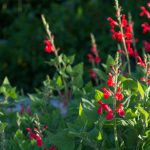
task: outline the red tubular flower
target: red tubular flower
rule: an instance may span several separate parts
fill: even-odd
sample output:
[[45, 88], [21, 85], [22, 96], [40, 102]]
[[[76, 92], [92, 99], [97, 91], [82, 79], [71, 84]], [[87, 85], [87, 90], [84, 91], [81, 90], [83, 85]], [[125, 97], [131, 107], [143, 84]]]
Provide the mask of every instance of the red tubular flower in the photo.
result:
[[125, 113], [122, 106], [124, 105], [121, 103], [120, 104], [116, 109], [116, 113], [118, 113], [120, 117], [124, 117], [125, 115]]
[[105, 99], [110, 98], [108, 97], [112, 95], [112, 91], [110, 90], [105, 89], [107, 88], [102, 88], [103, 92], [104, 91], [103, 95], [104, 93], [104, 97]]
[[106, 116], [107, 121], [108, 120], [112, 120], [113, 118], [113, 111], [109, 111]]
[[91, 78], [95, 78], [96, 76], [96, 74], [94, 70], [93, 69], [89, 69], [89, 74]]
[[149, 80], [148, 78], [147, 83], [150, 84], [150, 79]]
[[99, 63], [101, 60], [99, 56], [97, 56], [97, 58], [96, 56], [94, 60], [96, 64], [100, 64]]
[[51, 150], [57, 150], [56, 146], [52, 146], [48, 149]]
[[89, 58], [89, 63], [92, 63], [94, 60], [94, 56], [91, 54], [87, 54], [88, 60]]
[[134, 55], [134, 52], [132, 48], [131, 47], [131, 43], [127, 43], [127, 48], [129, 56], [130, 55]]
[[122, 23], [121, 23], [123, 27], [125, 27], [129, 24], [128, 23], [126, 19], [126, 16], [124, 15], [122, 15]]
[[[42, 146], [43, 144], [42, 139], [39, 134], [35, 133], [32, 132], [30, 128], [26, 128], [26, 129], [29, 133], [29, 137], [32, 141], [32, 139], [36, 140], [37, 144], [37, 146]], [[34, 130], [35, 130], [35, 129], [34, 128]]]
[[54, 52], [54, 46], [49, 40], [45, 40], [44, 42], [45, 46], [44, 50], [45, 48], [45, 52], [49, 53]]
[[146, 41], [143, 42], [146, 53], [147, 52], [149, 52], [150, 50], [150, 43]]
[[108, 20], [110, 24], [110, 28], [112, 28], [112, 29], [116, 26], [118, 26], [118, 23], [110, 17], [108, 17], [107, 20]]
[[137, 56], [138, 62], [136, 63], [140, 66], [141, 66], [145, 68], [146, 66], [146, 65], [142, 60], [140, 56]]
[[123, 95], [122, 95], [120, 87], [119, 86], [115, 95], [116, 100], [121, 101], [123, 99]]
[[29, 134], [30, 139], [35, 139], [36, 141], [36, 134], [31, 131]]
[[39, 134], [36, 134], [37, 147], [38, 146], [42, 146], [43, 144], [42, 139]]
[[102, 108], [103, 110], [102, 106], [100, 106], [97, 111], [97, 113], [101, 115], [102, 113]]
[[141, 25], [143, 29], [142, 33], [144, 34], [148, 32], [150, 32], [150, 25], [146, 22], [145, 22]]
[[141, 11], [140, 16], [144, 16], [144, 15], [148, 18], [150, 18], [150, 14], [147, 9], [143, 6], [141, 7], [142, 13]]
[[93, 44], [91, 50], [93, 53], [97, 53], [97, 48], [96, 44]]
[[98, 109], [98, 114], [102, 114], [102, 109], [103, 109], [108, 112], [112, 111], [110, 107], [106, 104], [101, 101], [98, 101], [98, 104], [100, 104], [100, 107]]
[[44, 129], [48, 129], [48, 125], [44, 125], [43, 127]]
[[115, 84], [114, 80], [113, 82], [113, 77], [111, 73], [109, 73], [109, 77], [107, 81], [107, 85], [110, 86], [114, 86]]
[[109, 112], [112, 111], [110, 107], [106, 104], [102, 104], [103, 109]]

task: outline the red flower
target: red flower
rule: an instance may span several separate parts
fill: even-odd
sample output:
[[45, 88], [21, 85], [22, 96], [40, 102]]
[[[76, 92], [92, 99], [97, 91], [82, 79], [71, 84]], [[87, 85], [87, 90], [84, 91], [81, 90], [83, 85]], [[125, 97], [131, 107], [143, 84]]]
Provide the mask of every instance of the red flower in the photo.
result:
[[37, 147], [38, 146], [42, 146], [43, 144], [42, 139], [39, 134], [36, 134]]
[[113, 27], [118, 26], [118, 23], [110, 17], [108, 17], [107, 20], [108, 20], [110, 24], [110, 28], [115, 28]]
[[104, 97], [105, 99], [110, 98], [108, 97], [112, 95], [112, 91], [110, 90], [105, 89], [107, 88], [102, 88], [103, 92], [104, 91], [103, 95], [104, 93]]
[[94, 70], [93, 69], [89, 69], [89, 74], [91, 78], [95, 78], [96, 76], [96, 74]]
[[94, 56], [91, 54], [87, 54], [88, 60], [89, 58], [89, 63], [92, 63], [94, 60]]
[[147, 9], [143, 6], [141, 7], [142, 13], [141, 11], [140, 16], [144, 16], [144, 15], [148, 18], [150, 18], [150, 14]]
[[121, 23], [123, 27], [127, 26], [128, 24], [127, 19], [126, 21], [126, 16], [124, 15], [122, 15], [122, 23]]
[[36, 140], [37, 144], [37, 146], [42, 146], [43, 145], [42, 140], [42, 139], [39, 134], [35, 133], [32, 132], [30, 128], [26, 128], [26, 129], [29, 133], [30, 140], [31, 139], [32, 139]]
[[93, 44], [91, 50], [93, 53], [97, 53], [97, 48], [96, 44]]
[[99, 107], [101, 107], [99, 112], [100, 112], [101, 115], [101, 110], [102, 108], [107, 111], [110, 112], [108, 111], [112, 111], [110, 107], [106, 104], [105, 105], [102, 101], [98, 101], [98, 104], [102, 105]]
[[29, 135], [30, 139], [36, 139], [36, 134], [31, 131]]
[[150, 32], [150, 25], [146, 22], [145, 22], [141, 25], [143, 29], [142, 33], [144, 34], [148, 32]]
[[99, 64], [99, 63], [101, 60], [99, 56], [95, 57], [95, 63], [98, 64]]
[[150, 79], [149, 80], [148, 78], [147, 83], [150, 84]]
[[150, 50], [150, 43], [146, 41], [143, 42], [146, 53], [147, 52], [149, 52]]
[[114, 80], [113, 82], [113, 77], [111, 73], [109, 73], [109, 77], [107, 81], [107, 85], [110, 86], [114, 86], [115, 84]]
[[132, 48], [131, 49], [131, 44], [129, 43], [127, 43], [127, 48], [129, 56], [130, 55], [134, 55], [134, 52]]
[[121, 103], [120, 104], [116, 109], [117, 114], [118, 113], [120, 117], [124, 117], [125, 115], [125, 113], [122, 106], [124, 105]]
[[49, 53], [54, 52], [54, 46], [49, 40], [45, 40], [44, 42], [45, 46], [45, 52]]
[[103, 110], [102, 106], [100, 106], [97, 111], [97, 113], [101, 115], [102, 113], [102, 108]]
[[43, 128], [48, 129], [48, 125], [44, 125]]
[[138, 62], [136, 63], [140, 66], [141, 66], [145, 68], [146, 66], [146, 65], [142, 60], [140, 56], [137, 56]]
[[51, 150], [56, 150], [58, 149], [54, 146], [52, 146], [48, 149]]
[[108, 120], [112, 120], [113, 118], [113, 111], [109, 111], [106, 116], [107, 121]]
[[116, 100], [121, 101], [123, 99], [123, 95], [121, 94], [121, 90], [119, 86], [115, 95]]
[[118, 40], [119, 42], [122, 41], [122, 34], [119, 30], [119, 32], [113, 32], [112, 36], [114, 40]]

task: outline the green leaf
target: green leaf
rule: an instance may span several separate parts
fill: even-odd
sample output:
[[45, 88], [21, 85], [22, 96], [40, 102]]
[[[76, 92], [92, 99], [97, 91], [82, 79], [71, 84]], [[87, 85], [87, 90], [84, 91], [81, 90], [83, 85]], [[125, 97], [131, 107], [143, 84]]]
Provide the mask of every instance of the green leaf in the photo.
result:
[[95, 98], [97, 101], [101, 100], [101, 99], [103, 96], [103, 92], [99, 91], [100, 90], [95, 90]]
[[102, 140], [102, 135], [100, 131], [98, 133], [97, 140], [100, 141]]
[[7, 123], [4, 123], [0, 121], [0, 133], [4, 132], [5, 129], [7, 125]]
[[106, 79], [106, 74], [101, 70], [97, 68], [93, 68], [93, 70], [99, 77], [101, 79], [105, 81]]
[[79, 116], [81, 116], [83, 111], [82, 104], [80, 102], [79, 109]]
[[110, 70], [110, 66], [115, 64], [115, 61], [111, 55], [108, 55], [106, 62], [107, 67], [107, 71]]
[[141, 82], [137, 82], [138, 90], [140, 94], [142, 99], [144, 98], [144, 91], [140, 83]]
[[148, 121], [149, 113], [145, 110], [144, 109], [144, 108], [139, 105], [138, 106], [137, 108], [141, 114], [145, 117], [145, 122], [147, 128], [148, 126]]
[[62, 81], [61, 76], [58, 76], [56, 80], [56, 85], [59, 87], [63, 86], [62, 85]]
[[74, 150], [75, 148], [74, 138], [70, 136], [69, 135], [67, 131], [63, 130], [64, 131], [59, 131], [58, 133], [54, 135], [55, 134], [50, 134], [49, 132], [49, 139], [50, 143], [56, 145], [57, 146], [59, 150]]

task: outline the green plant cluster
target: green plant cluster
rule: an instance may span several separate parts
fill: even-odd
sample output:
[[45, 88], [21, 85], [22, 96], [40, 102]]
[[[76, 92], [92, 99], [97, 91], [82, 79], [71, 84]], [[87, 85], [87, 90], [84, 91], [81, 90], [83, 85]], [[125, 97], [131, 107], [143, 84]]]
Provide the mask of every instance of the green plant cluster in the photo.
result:
[[[47, 55], [44, 54], [43, 49], [43, 41], [45, 37], [42, 26], [40, 16], [41, 14], [45, 14], [46, 17], [54, 34], [57, 39], [56, 43], [65, 54], [71, 55], [75, 52], [76, 58], [75, 63], [82, 61], [86, 62], [85, 63], [85, 72], [87, 72], [87, 68], [88, 64], [87, 59], [83, 59], [87, 56], [86, 55], [90, 48], [90, 33], [94, 33], [97, 40], [99, 46], [100, 56], [104, 62], [108, 53], [112, 54], [116, 50], [113, 48], [115, 44], [111, 39], [109, 32], [109, 26], [107, 21], [107, 17], [111, 15], [113, 11], [113, 1], [107, 0], [87, 0], [86, 2], [83, 0], [55, 0], [51, 1], [45, 0], [44, 1], [40, 0], [36, 1], [36, 0], [23, 1], [23, 0], [14, 1], [6, 0], [1, 0], [0, 3], [1, 8], [0, 13], [0, 29], [1, 27], [0, 34], [0, 79], [1, 83], [6, 75], [14, 86], [15, 83], [19, 89], [23, 88], [25, 92], [33, 91], [34, 88], [40, 86], [40, 81], [44, 79], [47, 73], [53, 75], [53, 68], [51, 68], [51, 71], [47, 71], [46, 66], [43, 62], [47, 59]], [[137, 4], [134, 0], [121, 1], [123, 6], [124, 10], [128, 12], [130, 10], [135, 22], [136, 22], [135, 26], [136, 32], [136, 37], [141, 39], [141, 32], [138, 27], [140, 26], [139, 18], [138, 14], [141, 4], [143, 4], [142, 0], [139, 0]], [[141, 48], [141, 45], [138, 45], [138, 48]], [[85, 78], [88, 80], [86, 75]], [[134, 8], [132, 7], [134, 4]], [[76, 54], [80, 53], [80, 55]]]

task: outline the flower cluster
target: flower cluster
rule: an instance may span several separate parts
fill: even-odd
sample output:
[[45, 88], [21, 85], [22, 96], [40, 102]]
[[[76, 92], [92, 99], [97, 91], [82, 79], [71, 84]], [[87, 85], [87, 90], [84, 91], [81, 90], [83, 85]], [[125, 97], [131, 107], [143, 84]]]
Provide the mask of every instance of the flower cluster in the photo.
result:
[[[147, 16], [145, 17], [150, 18], [150, 12], [143, 6], [142, 5], [141, 10], [140, 16], [142, 17], [143, 16]], [[150, 3], [147, 3], [147, 6], [150, 7]]]
[[127, 18], [126, 20], [126, 16], [125, 14], [121, 15], [119, 11], [116, 13], [117, 15], [118, 20], [116, 21], [114, 20], [110, 17], [109, 16], [107, 20], [109, 21], [110, 27], [110, 32], [112, 33], [112, 37], [115, 41], [116, 40], [120, 42], [123, 42], [124, 41], [126, 45], [127, 49], [129, 55], [133, 56], [137, 56], [138, 54], [136, 50], [133, 50], [132, 46], [130, 45], [134, 42], [135, 42], [137, 41], [133, 41], [133, 34], [132, 36], [133, 30], [133, 23], [128, 23]]
[[[141, 24], [142, 29], [142, 33], [145, 34], [149, 32], [150, 32], [150, 24], [147, 22], [145, 22]], [[146, 7], [142, 6], [141, 9], [141, 13], [139, 14], [141, 17], [146, 16], [149, 20], [150, 18], [150, 13], [146, 8]], [[143, 43], [144, 45], [145, 51], [148, 52], [150, 51], [150, 43], [148, 41], [144, 41]], [[150, 7], [150, 3], [147, 3], [147, 5], [148, 9]]]
[[37, 133], [37, 129], [35, 127], [34, 129], [34, 133], [30, 128], [26, 128], [26, 130], [29, 134], [29, 137], [32, 141], [32, 139], [36, 140], [37, 146], [41, 147], [43, 144], [42, 139], [38, 132]]
[[150, 74], [150, 59], [149, 61], [145, 55], [144, 60], [145, 61], [142, 60], [140, 56], [136, 57], [138, 58], [137, 65], [141, 66], [142, 68], [146, 70], [145, 76], [140, 79], [140, 80], [146, 82], [144, 83], [150, 84], [150, 76], [149, 78]]
[[44, 47], [45, 52], [49, 53], [54, 52], [55, 49], [54, 46], [50, 40], [44, 40], [45, 48]]
[[48, 126], [46, 125], [44, 125], [42, 130], [38, 130], [37, 128], [34, 128], [32, 132], [31, 128], [26, 128], [26, 130], [28, 133], [30, 139], [33, 140], [33, 139], [37, 141], [36, 142], [37, 146], [41, 147], [43, 145], [42, 136], [41, 138], [42, 132], [46, 129], [48, 129]]
[[[114, 79], [115, 75], [114, 73], [114, 77], [112, 73], [109, 73], [109, 77], [107, 81], [107, 85], [109, 88], [108, 89], [106, 88], [102, 88], [104, 97], [104, 99], [109, 99], [107, 98], [112, 97], [114, 101], [122, 101], [123, 99], [123, 94], [121, 93], [120, 82], [119, 84], [115, 83]], [[104, 103], [100, 100], [99, 102], [98, 100], [98, 104], [100, 104], [100, 105], [97, 111], [99, 115], [100, 113], [100, 116], [103, 112], [104, 109], [107, 113], [106, 118], [108, 120], [112, 120], [114, 117], [114, 113], [117, 113], [120, 117], [124, 117], [125, 115], [125, 113], [123, 109], [123, 104], [121, 103], [116, 107], [112, 109], [111, 108], [111, 107]], [[112, 90], [110, 89], [111, 88], [114, 89], [114, 90], [113, 92]], [[114, 67], [110, 67], [112, 68], [113, 71], [114, 69]], [[117, 90], [115, 91], [115, 89]]]
[[[101, 58], [99, 56], [98, 50], [97, 49], [97, 45], [93, 34], [91, 34], [91, 41], [92, 45], [91, 49], [91, 53], [88, 53], [87, 56], [90, 64], [91, 63], [94, 69], [96, 63], [97, 66], [100, 62], [101, 60]], [[91, 78], [95, 78], [96, 76], [96, 74], [93, 69], [90, 69], [89, 72]]]

